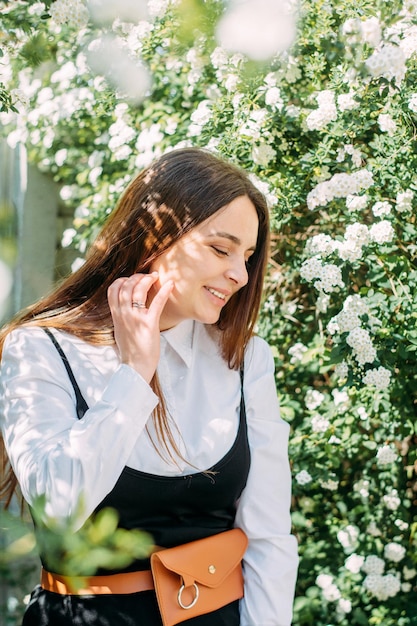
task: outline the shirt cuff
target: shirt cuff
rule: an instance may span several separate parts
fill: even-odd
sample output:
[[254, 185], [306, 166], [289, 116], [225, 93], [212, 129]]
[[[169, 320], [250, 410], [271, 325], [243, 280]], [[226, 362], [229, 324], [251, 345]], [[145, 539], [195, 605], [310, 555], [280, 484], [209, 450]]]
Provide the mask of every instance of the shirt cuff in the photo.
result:
[[136, 370], [125, 364], [121, 364], [114, 373], [102, 396], [101, 401], [112, 406], [117, 407], [118, 412], [139, 423], [138, 416], [148, 417], [157, 405], [159, 400], [157, 395], [154, 393], [149, 385]]

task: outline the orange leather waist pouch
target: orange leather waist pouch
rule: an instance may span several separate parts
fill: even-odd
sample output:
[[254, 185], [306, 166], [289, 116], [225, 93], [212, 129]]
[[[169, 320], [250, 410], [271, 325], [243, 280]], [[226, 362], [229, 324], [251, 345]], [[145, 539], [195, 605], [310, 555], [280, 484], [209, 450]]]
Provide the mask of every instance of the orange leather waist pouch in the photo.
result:
[[176, 547], [155, 552], [151, 556], [151, 567], [159, 608], [164, 626], [173, 626], [191, 618], [214, 611], [231, 602], [243, 597], [243, 578], [241, 562], [249, 541], [241, 529], [233, 529], [219, 534]]

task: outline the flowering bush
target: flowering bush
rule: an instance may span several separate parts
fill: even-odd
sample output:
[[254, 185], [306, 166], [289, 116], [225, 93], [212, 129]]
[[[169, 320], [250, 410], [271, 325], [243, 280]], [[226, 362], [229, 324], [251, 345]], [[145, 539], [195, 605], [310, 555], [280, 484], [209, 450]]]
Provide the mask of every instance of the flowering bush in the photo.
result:
[[[223, 18], [223, 1], [191, 2], [149, 1], [134, 23], [126, 17], [97, 21], [80, 0], [64, 0], [34, 4], [18, 0], [8, 8], [7, 20], [26, 13], [25, 32], [5, 40], [11, 71], [2, 79], [20, 116], [11, 111], [0, 114], [10, 144], [25, 141], [31, 160], [61, 183], [61, 199], [74, 207], [74, 226], [63, 234], [62, 245], [77, 247], [81, 256], [133, 174], [167, 149], [184, 145], [207, 146], [246, 168], [269, 200], [273, 224], [273, 246], [259, 330], [274, 349], [282, 414], [292, 426], [290, 449], [294, 478], [293, 524], [300, 543], [301, 562], [293, 624], [411, 626], [417, 624], [416, 460], [417, 240], [417, 145], [414, 132], [417, 121], [417, 25], [415, 0], [355, 0], [302, 0], [298, 8], [289, 3], [287, 15], [298, 17], [297, 35], [291, 47], [272, 56], [270, 47], [262, 58], [255, 56], [257, 29], [251, 29], [251, 49], [240, 48], [241, 38], [230, 35], [230, 12]], [[133, 92], [128, 89], [133, 80], [119, 82], [110, 62], [98, 63], [106, 48], [138, 83]], [[247, 3], [261, 13], [271, 9], [270, 0], [260, 3]], [[36, 38], [36, 65], [30, 54]], [[194, 13], [184, 16], [181, 10], [189, 5]]]

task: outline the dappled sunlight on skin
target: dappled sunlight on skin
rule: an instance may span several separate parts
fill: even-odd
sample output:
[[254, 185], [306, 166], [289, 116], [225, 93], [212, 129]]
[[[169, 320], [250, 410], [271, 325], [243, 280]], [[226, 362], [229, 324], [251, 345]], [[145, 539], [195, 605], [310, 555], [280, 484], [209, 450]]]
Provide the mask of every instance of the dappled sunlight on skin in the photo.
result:
[[[194, 319], [203, 323], [212, 324], [217, 323], [222, 309], [238, 290], [245, 286], [248, 280], [248, 273], [246, 265], [256, 248], [258, 229], [258, 218], [255, 208], [249, 198], [243, 196], [234, 199], [231, 203], [194, 228], [156, 259], [150, 268], [159, 272], [159, 281], [153, 289], [153, 296], [158, 288], [169, 280], [174, 281], [174, 288], [161, 317], [161, 329], [169, 328], [185, 319]], [[213, 296], [213, 289], [220, 297]]]

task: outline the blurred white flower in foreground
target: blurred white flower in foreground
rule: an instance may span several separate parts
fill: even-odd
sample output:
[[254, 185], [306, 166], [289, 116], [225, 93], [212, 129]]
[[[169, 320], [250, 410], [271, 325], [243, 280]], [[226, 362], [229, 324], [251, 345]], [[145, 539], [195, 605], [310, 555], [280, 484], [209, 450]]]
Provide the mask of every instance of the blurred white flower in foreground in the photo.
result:
[[267, 60], [290, 47], [294, 40], [296, 32], [296, 12], [293, 3], [286, 0], [233, 0], [225, 14], [220, 20], [217, 27], [217, 39], [221, 46], [228, 50], [238, 51], [257, 61]]
[[130, 57], [127, 51], [122, 48], [117, 38], [108, 34], [90, 43], [87, 54], [88, 63], [93, 71], [97, 74], [103, 75], [114, 87], [125, 95], [129, 99], [131, 103], [138, 103], [144, 98], [150, 85], [150, 77], [145, 67], [138, 61], [136, 61]]
[[135, 23], [148, 17], [147, 0], [119, 0], [115, 3], [114, 0], [88, 0], [87, 5], [93, 20], [97, 23], [111, 23], [117, 18], [123, 21]]

